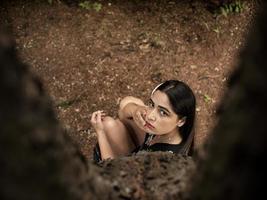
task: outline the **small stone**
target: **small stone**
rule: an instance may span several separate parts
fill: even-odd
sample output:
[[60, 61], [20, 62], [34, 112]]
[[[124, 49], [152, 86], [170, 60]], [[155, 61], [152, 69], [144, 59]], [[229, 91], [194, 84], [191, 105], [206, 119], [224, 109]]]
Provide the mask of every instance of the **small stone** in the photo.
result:
[[129, 194], [130, 194], [132, 190], [128, 187], [126, 187], [125, 190], [126, 193]]
[[124, 171], [120, 171], [120, 176], [122, 177], [124, 177], [128, 174]]
[[151, 44], [141, 44], [139, 47], [141, 50], [147, 52], [145, 51], [149, 51], [150, 45]]
[[198, 67], [195, 65], [190, 65], [191, 70], [192, 69], [196, 69]]

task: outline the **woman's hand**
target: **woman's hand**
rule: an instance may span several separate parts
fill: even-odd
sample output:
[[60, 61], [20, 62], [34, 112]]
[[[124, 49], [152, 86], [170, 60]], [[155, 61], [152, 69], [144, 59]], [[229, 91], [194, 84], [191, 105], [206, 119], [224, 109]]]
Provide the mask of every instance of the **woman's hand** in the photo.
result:
[[146, 117], [147, 111], [147, 107], [143, 106], [137, 106], [137, 107], [132, 116], [133, 116], [133, 119], [137, 126], [142, 129], [144, 130], [144, 126], [146, 123], [145, 119]]
[[96, 111], [95, 113], [94, 111], [91, 117], [91, 124], [97, 133], [102, 132], [104, 132], [104, 127], [102, 119], [103, 121], [103, 117], [105, 117], [105, 113], [102, 111]]

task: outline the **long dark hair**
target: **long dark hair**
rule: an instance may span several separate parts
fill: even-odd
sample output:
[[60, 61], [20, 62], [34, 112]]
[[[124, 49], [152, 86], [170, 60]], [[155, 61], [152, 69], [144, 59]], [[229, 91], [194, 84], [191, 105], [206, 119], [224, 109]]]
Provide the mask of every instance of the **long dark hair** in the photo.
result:
[[179, 127], [179, 131], [181, 135], [182, 139], [182, 144], [184, 144], [182, 148], [180, 153], [187, 155], [192, 155], [193, 151], [194, 139], [194, 130], [193, 130], [195, 118], [196, 100], [193, 92], [189, 86], [183, 82], [182, 81], [174, 80], [167, 80], [155, 88], [152, 93], [153, 93], [157, 90], [159, 90], [167, 95], [172, 107], [173, 111], [181, 118], [185, 117], [185, 124], [181, 127]]

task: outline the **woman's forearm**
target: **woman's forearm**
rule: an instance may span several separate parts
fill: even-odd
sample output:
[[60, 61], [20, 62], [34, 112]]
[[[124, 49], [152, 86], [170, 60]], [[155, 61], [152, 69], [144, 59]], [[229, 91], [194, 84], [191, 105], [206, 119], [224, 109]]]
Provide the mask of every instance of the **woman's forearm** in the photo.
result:
[[132, 96], [129, 96], [125, 97], [121, 100], [119, 108], [119, 116], [120, 120], [128, 119], [133, 117], [133, 113], [135, 112], [139, 105], [140, 106], [145, 106], [142, 100], [138, 98]]
[[133, 114], [137, 108], [139, 106], [135, 103], [131, 103], [133, 102], [129, 103], [119, 110], [119, 114], [118, 112], [119, 118], [120, 120], [132, 118]]

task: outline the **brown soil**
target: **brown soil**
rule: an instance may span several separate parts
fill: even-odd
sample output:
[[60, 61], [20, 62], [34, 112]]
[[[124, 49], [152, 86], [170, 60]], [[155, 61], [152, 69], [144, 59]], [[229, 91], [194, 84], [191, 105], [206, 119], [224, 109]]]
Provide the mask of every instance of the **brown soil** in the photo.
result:
[[46, 2], [18, 1], [6, 2], [1, 9], [1, 17], [12, 25], [19, 52], [23, 60], [31, 65], [33, 69], [42, 79], [45, 88], [52, 97], [59, 119], [69, 131], [71, 136], [78, 144], [83, 154], [90, 158], [93, 145], [95, 141], [95, 134], [90, 125], [90, 115], [94, 110], [103, 109], [112, 116], [116, 117], [119, 100], [125, 96], [130, 95], [136, 96], [146, 100], [154, 86], [166, 79], [179, 79], [188, 83], [196, 94], [197, 102], [196, 148], [199, 149], [207, 137], [215, 122], [215, 111], [220, 98], [225, 90], [225, 84], [229, 75], [238, 61], [237, 57], [255, 10], [253, 1], [246, 1], [246, 6], [241, 14], [231, 14], [227, 17], [215, 15], [208, 11], [205, 4], [197, 1], [190, 3], [183, 1], [121, 1], [101, 1], [102, 8], [99, 12], [80, 8], [74, 4], [68, 5], [59, 1], [53, 1], [52, 6]]

